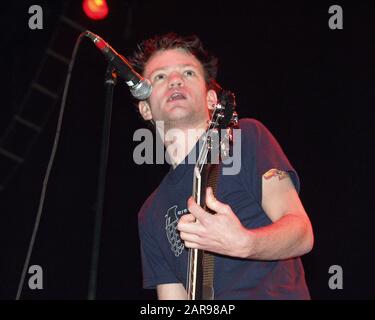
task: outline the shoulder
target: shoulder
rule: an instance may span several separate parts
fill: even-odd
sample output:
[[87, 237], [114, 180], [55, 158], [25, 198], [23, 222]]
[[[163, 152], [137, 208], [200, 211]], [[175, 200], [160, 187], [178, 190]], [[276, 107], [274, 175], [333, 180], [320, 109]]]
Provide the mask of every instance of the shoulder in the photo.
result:
[[155, 198], [156, 195], [159, 188], [158, 186], [148, 197], [144, 203], [139, 211], [138, 216], [138, 220], [140, 224], [140, 225], [146, 223], [146, 219], [147, 220], [149, 215], [148, 213], [152, 211], [152, 206], [154, 202]]
[[242, 141], [246, 143], [247, 142], [256, 143], [263, 139], [262, 138], [266, 136], [267, 137], [272, 136], [272, 135], [268, 128], [260, 121], [256, 119], [252, 118], [243, 118], [239, 120], [239, 126], [238, 126], [241, 131], [241, 135]]
[[260, 133], [263, 131], [268, 131], [268, 130], [262, 122], [256, 119], [252, 118], [243, 118], [239, 120], [239, 128], [250, 134], [255, 134], [255, 135]]

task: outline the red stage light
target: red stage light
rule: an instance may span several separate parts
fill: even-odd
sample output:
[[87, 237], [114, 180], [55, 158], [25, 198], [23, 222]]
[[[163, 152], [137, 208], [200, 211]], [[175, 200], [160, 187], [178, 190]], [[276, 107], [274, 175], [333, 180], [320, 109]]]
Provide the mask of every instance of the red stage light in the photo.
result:
[[105, 18], [108, 14], [108, 6], [106, 1], [104, 0], [84, 0], [82, 4], [83, 9], [86, 15], [90, 18], [94, 20], [100, 20]]

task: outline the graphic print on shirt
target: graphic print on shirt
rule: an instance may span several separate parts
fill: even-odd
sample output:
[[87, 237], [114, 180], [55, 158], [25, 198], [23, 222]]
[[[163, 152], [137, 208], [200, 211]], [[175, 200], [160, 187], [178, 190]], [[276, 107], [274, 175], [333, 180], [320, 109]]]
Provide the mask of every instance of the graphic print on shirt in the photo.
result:
[[187, 209], [177, 211], [177, 205], [172, 206], [174, 207], [169, 208], [166, 215], [165, 216], [166, 220], [166, 224], [165, 226], [167, 238], [171, 246], [171, 250], [177, 258], [182, 252], [184, 248], [184, 244], [183, 244], [178, 231], [177, 229], [178, 219], [179, 221], [179, 216], [187, 212]]

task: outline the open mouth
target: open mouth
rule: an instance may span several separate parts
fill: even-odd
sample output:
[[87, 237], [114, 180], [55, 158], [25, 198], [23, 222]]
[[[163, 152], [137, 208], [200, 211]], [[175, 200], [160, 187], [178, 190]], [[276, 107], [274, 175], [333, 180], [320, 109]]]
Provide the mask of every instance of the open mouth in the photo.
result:
[[180, 92], [175, 92], [168, 98], [167, 102], [175, 101], [178, 100], [182, 100], [186, 99], [185, 95]]

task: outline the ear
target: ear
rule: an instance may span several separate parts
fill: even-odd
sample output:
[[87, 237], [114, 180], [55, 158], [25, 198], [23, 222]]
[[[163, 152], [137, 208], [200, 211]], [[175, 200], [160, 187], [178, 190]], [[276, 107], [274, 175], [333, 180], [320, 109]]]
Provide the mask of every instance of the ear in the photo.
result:
[[152, 120], [152, 114], [151, 109], [147, 101], [140, 101], [138, 104], [140, 114], [141, 114], [144, 120]]
[[212, 90], [208, 90], [207, 95], [207, 101], [208, 109], [211, 110], [212, 110], [214, 105], [216, 105], [218, 101], [216, 91], [211, 89]]

